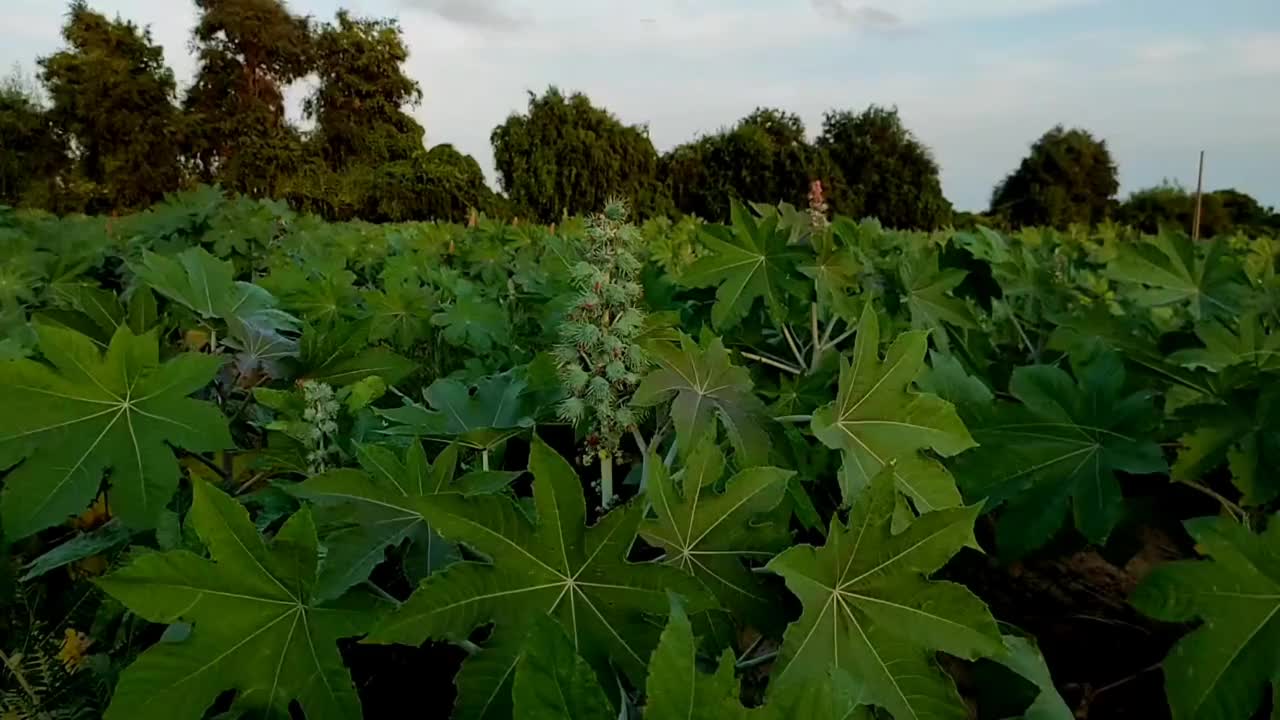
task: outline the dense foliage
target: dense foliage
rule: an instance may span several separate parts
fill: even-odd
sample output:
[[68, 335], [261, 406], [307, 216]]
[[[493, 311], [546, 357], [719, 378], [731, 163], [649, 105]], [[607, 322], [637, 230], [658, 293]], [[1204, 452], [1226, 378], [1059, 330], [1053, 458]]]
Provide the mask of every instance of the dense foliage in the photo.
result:
[[1119, 188], [1117, 169], [1104, 140], [1095, 139], [1088, 131], [1057, 126], [1048, 131], [1032, 145], [1028, 154], [1014, 170], [993, 191], [990, 213], [1003, 216], [1016, 225], [1045, 225], [1062, 229], [1073, 223], [1097, 223], [1107, 217], [1112, 201]]
[[1273, 646], [1280, 419], [1275, 399], [1280, 246], [1229, 234], [1196, 245], [1177, 229], [1150, 236], [1126, 229], [902, 232], [824, 212], [818, 187], [810, 209], [733, 203], [728, 224], [627, 222], [622, 204], [556, 226], [335, 223], [206, 186], [130, 216], [57, 218], [29, 211], [0, 213], [0, 389], [10, 410], [0, 417], [2, 713], [23, 717], [196, 718], [208, 716], [384, 717], [425, 696], [457, 717], [835, 718], [1104, 717], [1247, 718], [1264, 705], [1278, 671]]
[[515, 208], [545, 222], [556, 222], [566, 215], [582, 214], [602, 208], [610, 198], [621, 197], [644, 216], [662, 210], [657, 190], [658, 156], [644, 128], [625, 125], [607, 111], [592, 105], [588, 97], [578, 92], [567, 96], [553, 86], [540, 96], [530, 93], [527, 114], [514, 114], [494, 130], [491, 136], [499, 180]]

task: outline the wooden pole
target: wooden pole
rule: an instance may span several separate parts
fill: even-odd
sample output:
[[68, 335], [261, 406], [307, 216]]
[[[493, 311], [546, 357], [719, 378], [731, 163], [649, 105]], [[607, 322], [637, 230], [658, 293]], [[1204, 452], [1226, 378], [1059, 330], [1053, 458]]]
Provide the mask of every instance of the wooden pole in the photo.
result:
[[1204, 168], [1205, 153], [1202, 149], [1200, 153], [1197, 185], [1195, 206], [1192, 231], [1193, 241], [1198, 241], [1200, 237], [1200, 233], [1202, 206], [1202, 199]]

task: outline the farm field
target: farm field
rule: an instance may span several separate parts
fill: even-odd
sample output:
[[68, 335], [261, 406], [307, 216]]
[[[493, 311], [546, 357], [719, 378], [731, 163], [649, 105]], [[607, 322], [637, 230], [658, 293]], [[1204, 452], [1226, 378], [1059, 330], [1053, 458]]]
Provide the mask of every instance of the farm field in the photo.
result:
[[620, 201], [559, 223], [338, 223], [202, 185], [135, 214], [91, 218], [0, 208], [0, 648], [6, 668], [0, 718], [400, 717], [533, 718], [1246, 718], [1270, 706], [1280, 605], [1280, 537], [1270, 516], [1280, 495], [1280, 286], [1275, 239], [1231, 234], [1197, 241], [1175, 230], [1151, 236], [1114, 223], [1083, 229], [896, 231], [814, 209], [733, 203], [729, 223], [631, 219]]

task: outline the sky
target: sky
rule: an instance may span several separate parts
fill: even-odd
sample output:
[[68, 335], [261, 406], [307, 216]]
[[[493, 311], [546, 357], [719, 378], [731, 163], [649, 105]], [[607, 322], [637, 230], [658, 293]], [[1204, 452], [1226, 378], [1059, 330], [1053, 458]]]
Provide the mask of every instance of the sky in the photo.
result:
[[[820, 131], [824, 111], [897, 105], [908, 128], [931, 149], [941, 168], [944, 192], [959, 209], [983, 210], [996, 183], [1015, 167], [1035, 139], [1054, 124], [1083, 127], [1106, 140], [1119, 167], [1122, 194], [1170, 180], [1194, 188], [1199, 151], [1207, 151], [1205, 188], [1235, 187], [1280, 207], [1280, 0], [738, 0], [291, 0], [290, 10], [328, 21], [341, 6], [356, 15], [399, 18], [411, 53], [406, 70], [423, 88], [424, 101], [412, 111], [425, 126], [428, 144], [450, 143], [475, 157], [493, 179], [490, 130], [550, 85], [584, 93], [627, 123], [646, 125], [659, 152], [730, 124], [759, 106], [778, 107], [800, 115], [811, 135]], [[4, 0], [0, 5], [0, 72], [16, 63], [31, 75], [36, 57], [57, 51], [65, 6], [49, 0]], [[94, 9], [151, 27], [182, 87], [196, 71], [188, 40], [197, 14], [191, 0], [89, 0]], [[296, 115], [306, 84], [290, 90]]]

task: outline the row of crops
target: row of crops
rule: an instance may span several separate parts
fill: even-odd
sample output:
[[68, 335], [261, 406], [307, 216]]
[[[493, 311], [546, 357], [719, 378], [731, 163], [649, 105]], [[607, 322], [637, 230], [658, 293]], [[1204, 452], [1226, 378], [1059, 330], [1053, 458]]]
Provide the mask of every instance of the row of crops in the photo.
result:
[[788, 206], [735, 206], [729, 225], [658, 219], [633, 225], [620, 204], [551, 227], [476, 219], [466, 225], [333, 223], [202, 187], [130, 217], [58, 218], [0, 208], [0, 630], [3, 718], [133, 718], [385, 717], [413, 708], [460, 718], [1044, 718], [1105, 717], [1247, 718], [1271, 704], [1270, 685], [1280, 672], [1280, 525], [1268, 522], [1280, 496], [1279, 245], [1269, 238], [1145, 236], [1116, 225], [1074, 230], [904, 232]]

